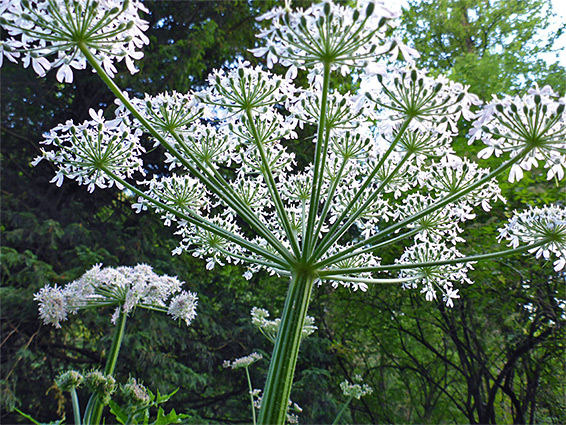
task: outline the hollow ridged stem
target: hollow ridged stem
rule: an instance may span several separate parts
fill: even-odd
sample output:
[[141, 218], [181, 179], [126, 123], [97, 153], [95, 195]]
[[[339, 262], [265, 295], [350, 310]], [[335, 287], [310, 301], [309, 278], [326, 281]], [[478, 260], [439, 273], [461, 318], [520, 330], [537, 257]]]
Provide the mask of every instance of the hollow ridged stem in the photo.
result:
[[258, 423], [263, 425], [284, 424], [289, 401], [304, 323], [314, 282], [316, 277], [310, 270], [294, 270], [292, 274], [291, 280], [270, 364], [259, 416]]

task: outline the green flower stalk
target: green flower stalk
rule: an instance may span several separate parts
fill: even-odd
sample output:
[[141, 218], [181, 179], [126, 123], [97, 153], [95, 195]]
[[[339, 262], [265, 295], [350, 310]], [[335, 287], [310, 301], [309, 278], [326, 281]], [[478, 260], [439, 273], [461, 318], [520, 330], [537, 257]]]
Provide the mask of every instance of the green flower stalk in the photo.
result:
[[[399, 14], [380, 1], [359, 0], [351, 6], [339, 6], [328, 0], [294, 12], [287, 4], [260, 17], [273, 22], [260, 32], [264, 44], [252, 53], [265, 57], [268, 69], [276, 62], [289, 68], [284, 77], [240, 61], [227, 70], [214, 70], [205, 89], [187, 94], [167, 93], [135, 100], [113, 82], [113, 59], [135, 60], [143, 43], [145, 23], [139, 17], [141, 2], [129, 1], [116, 8], [113, 2], [39, 0], [9, 2], [0, 24], [10, 37], [1, 45], [8, 60], [30, 65], [42, 76], [48, 69], [59, 67], [59, 81], [70, 81], [73, 67], [79, 69], [89, 63], [115, 95], [118, 108], [110, 119], [101, 111], [91, 111], [91, 120], [78, 124], [68, 120], [45, 135], [43, 152], [35, 162], [47, 159], [57, 167], [54, 183], [74, 180], [91, 191], [116, 185], [135, 195], [135, 210], [154, 209], [181, 239], [173, 254], [188, 252], [205, 260], [208, 269], [230, 263], [245, 265], [246, 279], [261, 270], [288, 280], [288, 292], [272, 356], [258, 421], [263, 424], [284, 423], [303, 329], [312, 292], [317, 285], [327, 284], [365, 291], [370, 285], [395, 284], [422, 292], [427, 300], [441, 299], [450, 307], [458, 297], [458, 285], [471, 282], [467, 275], [475, 261], [530, 251], [546, 259], [554, 259], [557, 272], [564, 267], [566, 244], [563, 206], [520, 213], [500, 234], [513, 248], [469, 257], [460, 254], [459, 245], [464, 242], [463, 224], [475, 218], [477, 207], [487, 211], [503, 199], [496, 179], [508, 173], [510, 182], [519, 181], [525, 172], [542, 164], [549, 179], [563, 180], [566, 163], [566, 101], [548, 87], [535, 87], [522, 97], [496, 99], [481, 109], [479, 99], [460, 84], [441, 76], [434, 78], [411, 64], [416, 52], [389, 35]], [[501, 164], [491, 171], [466, 158], [460, 158], [452, 147], [460, 119], [472, 121], [469, 141], [487, 144], [478, 157], [501, 156]], [[57, 326], [82, 305], [72, 303], [66, 290], [56, 287], [35, 295], [41, 304], [41, 316]], [[144, 181], [144, 135], [164, 148], [170, 173]], [[312, 163], [300, 168], [288, 146], [298, 139], [299, 128], [315, 143]], [[124, 314], [138, 301], [147, 306], [143, 296], [130, 298], [127, 291], [101, 288], [93, 300], [101, 305], [123, 300]], [[347, 79], [354, 72], [360, 87], [349, 93], [330, 81], [340, 75]], [[391, 263], [383, 262], [381, 253], [394, 246], [403, 253]], [[189, 296], [171, 303], [180, 311], [191, 304]], [[71, 58], [69, 64], [47, 58], [54, 53]], [[297, 72], [305, 73], [308, 84], [298, 87]]]

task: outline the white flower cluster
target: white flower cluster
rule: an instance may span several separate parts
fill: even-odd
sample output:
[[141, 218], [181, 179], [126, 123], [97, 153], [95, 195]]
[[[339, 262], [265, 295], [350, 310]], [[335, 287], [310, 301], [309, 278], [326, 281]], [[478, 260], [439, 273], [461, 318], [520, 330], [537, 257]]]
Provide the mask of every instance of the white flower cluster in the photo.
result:
[[263, 358], [262, 354], [255, 352], [250, 353], [252, 354], [236, 359], [231, 362], [227, 360], [224, 361], [223, 366], [225, 368], [237, 369], [243, 367], [247, 368], [252, 364], [262, 359]]
[[425, 241], [414, 245], [406, 249], [398, 261], [401, 264], [407, 264], [408, 267], [400, 272], [400, 277], [415, 277], [413, 281], [402, 285], [406, 288], [418, 288], [420, 283], [421, 293], [424, 293], [427, 301], [432, 301], [437, 299], [437, 290], [441, 291], [444, 301], [449, 308], [454, 306], [453, 300], [459, 298], [458, 289], [453, 287], [454, 283], [460, 284], [465, 283], [471, 284], [472, 282], [467, 275], [467, 271], [474, 269], [470, 263], [458, 264], [441, 264], [444, 262], [459, 258], [464, 257], [455, 247], [446, 245], [444, 242], [433, 242]]
[[[273, 320], [267, 319], [270, 315], [269, 311], [263, 308], [253, 307], [251, 311], [252, 323], [254, 325], [274, 344], [280, 325], [281, 319], [277, 318]], [[305, 318], [305, 322], [301, 334], [302, 338], [306, 338], [318, 329], [314, 324], [314, 318], [307, 315]]]
[[258, 37], [266, 40], [266, 45], [252, 50], [258, 57], [267, 54], [267, 62], [269, 67], [278, 62], [286, 66], [292, 65], [299, 68], [317, 66], [324, 62], [331, 63], [334, 68], [340, 68], [343, 74], [349, 73], [349, 68], [365, 66], [369, 60], [374, 60], [378, 56], [388, 53], [395, 59], [401, 50], [405, 60], [410, 60], [418, 54], [398, 40], [386, 40], [386, 32], [393, 24], [392, 20], [400, 16], [400, 12], [390, 10], [383, 1], [359, 1], [354, 8], [341, 6], [327, 0], [313, 5], [305, 10], [290, 11], [283, 8], [277, 8], [263, 15], [260, 20], [272, 20], [271, 26], [259, 33]]
[[340, 383], [340, 387], [342, 391], [345, 396], [355, 398], [359, 400], [363, 396], [371, 394], [373, 390], [370, 386], [364, 383], [362, 377], [359, 375], [355, 375], [353, 378], [353, 383], [350, 383], [346, 380]]
[[143, 58], [143, 53], [138, 50], [150, 41], [143, 32], [148, 28], [148, 23], [140, 17], [140, 12], [148, 12], [140, 0], [25, 0], [21, 1], [1, 0], [0, 7], [1, 17], [0, 26], [11, 37], [1, 42], [0, 67], [4, 56], [14, 63], [20, 59], [25, 68], [30, 65], [38, 75], [43, 76], [51, 69], [58, 68], [57, 79], [61, 82], [73, 82], [73, 69], [81, 70], [86, 68], [87, 60], [81, 49], [88, 49], [103, 66], [107, 73], [113, 76], [117, 71], [113, 61], [124, 61], [131, 73], [137, 72], [133, 61]]
[[516, 212], [505, 226], [499, 230], [499, 241], [504, 239], [509, 241], [509, 246], [516, 248], [522, 244], [537, 245], [528, 251], [535, 254], [536, 258], [542, 257], [548, 261], [553, 253], [557, 258], [554, 262], [554, 267], [555, 271], [562, 271], [566, 266], [566, 208], [557, 206], [542, 207], [531, 207], [527, 210], [522, 212]]
[[[215, 70], [208, 78], [209, 87], [186, 94], [171, 92], [132, 100], [116, 89], [118, 107], [112, 120], [105, 120], [101, 111], [91, 111], [92, 120], [79, 125], [69, 122], [49, 132], [44, 143], [55, 148], [42, 154], [60, 167], [53, 181], [60, 185], [66, 176], [93, 190], [118, 184], [137, 196], [134, 207], [138, 212], [153, 208], [181, 239], [173, 254], [189, 253], [205, 260], [207, 269], [228, 263], [246, 265], [245, 278], [262, 269], [273, 275], [288, 276], [308, 270], [310, 280], [365, 291], [372, 284], [394, 282], [420, 288], [431, 301], [439, 289], [449, 306], [458, 295], [453, 282], [470, 282], [465, 273], [471, 268], [456, 248], [463, 241], [463, 223], [475, 218], [477, 207], [489, 212], [495, 202], [503, 201], [497, 182], [498, 174], [511, 167], [511, 180], [519, 179], [524, 171], [545, 160], [549, 178], [563, 179], [566, 158], [564, 101], [548, 88], [534, 88], [526, 97], [495, 100], [478, 113], [479, 99], [463, 85], [409, 66], [390, 62], [400, 48], [406, 60], [415, 54], [388, 35], [397, 14], [378, 1], [361, 0], [348, 7], [326, 0], [305, 9], [278, 8], [262, 17], [272, 24], [260, 34], [267, 44], [254, 50], [254, 54], [267, 56], [268, 67], [277, 62], [290, 67], [284, 77], [239, 60], [227, 70]], [[47, 46], [36, 29], [26, 32], [27, 18], [15, 9], [30, 8], [39, 16], [49, 12], [61, 20], [80, 8], [84, 13], [73, 19], [91, 21], [109, 2], [75, 2], [59, 15], [46, 6], [6, 6], [8, 27], [18, 30], [33, 43]], [[470, 142], [481, 139], [488, 146], [478, 155], [483, 158], [509, 151], [511, 159], [494, 170], [481, 168], [471, 160], [459, 158], [451, 145], [459, 133], [459, 119], [473, 120]], [[157, 175], [148, 181], [131, 182], [148, 169], [141, 163], [144, 150], [140, 140], [163, 146], [170, 173]], [[120, 19], [140, 6], [136, 1], [106, 12], [90, 38], [105, 40], [97, 33], [117, 22], [116, 39], [131, 30], [140, 32], [143, 25], [136, 20], [122, 28]], [[352, 92], [331, 83], [332, 71], [348, 74], [353, 66], [357, 68], [355, 75], [361, 89]], [[408, 247], [398, 261], [384, 265], [378, 254], [392, 244]], [[294, 144], [315, 142], [311, 163], [293, 153]], [[307, 74], [307, 84], [298, 86], [297, 67]], [[65, 44], [77, 59], [84, 60], [74, 43]], [[396, 275], [400, 265], [406, 265], [406, 271]]]
[[45, 323], [60, 328], [63, 321], [67, 320], [69, 314], [76, 314], [78, 310], [95, 307], [116, 306], [113, 322], [115, 322], [118, 313], [130, 314], [136, 307], [162, 311], [172, 316], [175, 320], [180, 319], [184, 320], [188, 326], [196, 316], [196, 308], [198, 301], [197, 295], [193, 292], [181, 290], [182, 283], [177, 278], [165, 275], [161, 276], [155, 274], [150, 266], [141, 264], [134, 267], [102, 268], [100, 264], [95, 266], [78, 279], [62, 287], [47, 285], [34, 295], [34, 300], [39, 301], [39, 314]]
[[145, 151], [140, 142], [141, 131], [133, 129], [125, 124], [118, 118], [107, 122], [100, 111], [96, 112], [90, 108], [90, 114], [93, 119], [80, 124], [74, 124], [71, 119], [64, 124], [60, 124], [45, 135], [42, 144], [58, 148], [58, 150], [48, 150], [42, 149], [42, 155], [37, 157], [31, 164], [36, 165], [44, 158], [58, 166], [57, 175], [51, 180], [61, 187], [65, 177], [71, 179], [76, 180], [79, 185], [87, 185], [89, 192], [94, 191], [95, 187], [104, 188], [111, 187], [116, 183], [118, 188], [124, 188], [121, 184], [115, 182], [115, 176], [123, 179], [132, 177], [136, 172], [145, 174], [141, 155]]
[[509, 182], [522, 180], [524, 170], [528, 171], [542, 161], [547, 170], [547, 178], [560, 180], [564, 178], [566, 166], [566, 115], [564, 111], [566, 104], [566, 97], [561, 98], [548, 85], [541, 89], [537, 86], [522, 97], [512, 97], [508, 96], [501, 99], [494, 97], [493, 101], [478, 113], [471, 132], [470, 144], [475, 140], [480, 140], [488, 146], [478, 153], [479, 158], [487, 158], [493, 155], [498, 157], [504, 153], [509, 152], [512, 159], [517, 157], [518, 162], [512, 166], [509, 176]]

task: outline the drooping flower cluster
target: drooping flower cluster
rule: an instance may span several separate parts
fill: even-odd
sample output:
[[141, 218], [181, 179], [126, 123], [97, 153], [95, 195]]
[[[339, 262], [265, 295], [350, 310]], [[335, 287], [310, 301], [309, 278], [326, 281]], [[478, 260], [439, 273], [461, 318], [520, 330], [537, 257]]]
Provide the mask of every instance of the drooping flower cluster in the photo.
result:
[[73, 69], [81, 70], [86, 68], [87, 60], [81, 49], [88, 49], [102, 65], [107, 73], [112, 76], [117, 72], [114, 62], [124, 60], [131, 74], [137, 72], [133, 61], [144, 57], [139, 49], [150, 42], [144, 32], [148, 27], [148, 23], [140, 17], [140, 12], [148, 12], [140, 0], [121, 1], [117, 0], [28, 0], [20, 1], [2, 0], [0, 6], [1, 19], [0, 25], [10, 37], [0, 43], [2, 50], [1, 54], [14, 63], [20, 59], [25, 68], [30, 65], [39, 76], [43, 76], [51, 69], [58, 68], [57, 79], [61, 82], [73, 82]]
[[171, 277], [166, 275], [160, 276], [154, 273], [151, 267], [147, 265], [138, 265], [134, 267], [101, 268], [101, 265], [96, 265], [77, 280], [68, 284], [63, 287], [46, 285], [33, 297], [39, 304], [39, 314], [46, 324], [51, 324], [60, 329], [62, 321], [67, 320], [69, 314], [75, 314], [82, 309], [108, 306], [117, 307], [112, 321], [115, 321], [118, 313], [131, 314], [135, 308], [144, 308], [166, 312], [176, 320], [183, 319], [188, 326], [196, 316], [196, 308], [198, 301], [197, 295], [193, 292], [181, 290], [182, 284], [176, 277]]
[[552, 253], [557, 258], [554, 262], [554, 268], [556, 272], [564, 269], [566, 265], [566, 208], [557, 206], [548, 206], [543, 208], [537, 207], [531, 207], [527, 210], [520, 212], [516, 212], [502, 229], [499, 229], [499, 240], [508, 240], [511, 247], [516, 248], [522, 244], [535, 245], [529, 252], [534, 253], [537, 258], [543, 257], [544, 259], [549, 260]]

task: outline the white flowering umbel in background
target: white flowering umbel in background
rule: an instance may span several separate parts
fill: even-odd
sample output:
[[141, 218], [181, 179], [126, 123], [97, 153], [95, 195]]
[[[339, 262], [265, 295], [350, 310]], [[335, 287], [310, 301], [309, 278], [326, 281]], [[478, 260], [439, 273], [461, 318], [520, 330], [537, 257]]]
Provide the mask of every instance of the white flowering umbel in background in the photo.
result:
[[[79, 310], [103, 307], [115, 307], [115, 312], [111, 320], [116, 326], [112, 343], [103, 375], [110, 377], [114, 372], [123, 338], [128, 315], [132, 315], [137, 307], [167, 313], [175, 320], [182, 319], [188, 326], [196, 316], [198, 297], [194, 292], [181, 290], [182, 282], [175, 277], [156, 275], [150, 266], [141, 264], [134, 267], [102, 268], [98, 264], [78, 279], [62, 287], [47, 285], [35, 294], [35, 300], [39, 302], [39, 314], [45, 323], [60, 328], [63, 321], [67, 320], [69, 314], [76, 314]], [[104, 403], [95, 392], [85, 410], [82, 423], [89, 424], [96, 424], [100, 423]], [[73, 399], [73, 408], [76, 420], [81, 417], [75, 392]]]
[[[112, 81], [113, 59], [129, 61], [142, 55], [136, 49], [147, 42], [142, 31], [148, 25], [137, 17], [140, 2], [39, 0], [25, 1], [2, 0], [2, 26], [10, 37], [2, 43], [3, 53], [9, 60], [31, 64], [41, 76], [47, 69], [59, 67], [59, 80], [70, 81], [72, 70], [88, 61], [117, 97], [118, 112], [109, 120], [101, 112], [91, 111], [92, 122], [62, 124], [46, 136], [44, 156], [58, 167], [55, 183], [71, 178], [93, 190], [115, 184], [138, 195], [136, 210], [155, 209], [168, 225], [174, 225], [182, 241], [175, 253], [186, 251], [206, 259], [209, 268], [229, 262], [245, 264], [247, 278], [260, 269], [291, 279], [270, 366], [258, 422], [271, 424], [284, 422], [305, 318], [313, 285], [327, 283], [364, 291], [369, 285], [395, 283], [422, 291], [429, 301], [440, 295], [449, 307], [459, 295], [455, 283], [470, 282], [467, 273], [476, 261], [530, 250], [555, 261], [556, 270], [563, 268], [566, 251], [565, 211], [560, 205], [518, 214], [500, 234], [511, 241], [511, 250], [465, 258], [457, 248], [464, 241], [461, 224], [475, 217], [474, 210], [480, 207], [487, 211], [502, 198], [495, 178], [509, 171], [509, 181], [516, 181], [528, 170], [541, 164], [548, 169], [548, 179], [562, 180], [566, 163], [565, 100], [548, 88], [535, 88], [522, 98], [497, 98], [477, 113], [470, 110], [481, 102], [465, 88], [442, 77], [433, 78], [409, 64], [416, 52], [386, 35], [398, 15], [380, 1], [361, 0], [351, 8], [324, 1], [305, 10], [275, 9], [262, 17], [273, 22], [259, 35], [263, 42], [253, 53], [266, 56], [268, 68], [276, 62], [289, 68], [284, 77], [240, 61], [228, 71], [215, 71], [209, 78], [210, 87], [192, 94], [169, 93], [132, 100]], [[500, 156], [502, 164], [492, 171], [455, 154], [451, 146], [461, 118], [473, 121], [470, 140], [487, 144], [479, 157]], [[171, 174], [134, 184], [133, 172], [144, 173], [142, 132], [166, 150]], [[307, 167], [299, 167], [288, 147], [297, 137], [297, 127], [313, 135], [314, 155]], [[355, 73], [360, 89], [352, 93], [331, 82]], [[393, 264], [382, 262], [380, 254], [395, 244], [405, 251]], [[307, 87], [294, 85], [299, 70], [307, 75]], [[409, 65], [395, 62], [400, 53]]]

